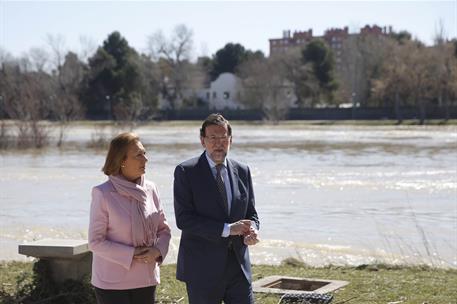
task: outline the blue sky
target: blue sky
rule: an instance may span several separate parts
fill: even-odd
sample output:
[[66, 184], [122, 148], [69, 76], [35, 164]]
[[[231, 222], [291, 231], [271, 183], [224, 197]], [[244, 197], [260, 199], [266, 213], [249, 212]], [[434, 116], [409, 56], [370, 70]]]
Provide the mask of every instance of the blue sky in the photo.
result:
[[129, 44], [139, 51], [146, 51], [147, 37], [161, 28], [167, 36], [177, 24], [185, 24], [194, 31], [194, 57], [213, 54], [229, 42], [237, 42], [252, 50], [260, 49], [268, 54], [268, 38], [281, 38], [283, 30], [307, 30], [312, 28], [314, 35], [322, 35], [327, 28], [348, 26], [352, 32], [367, 24], [392, 25], [395, 30], [407, 30], [426, 44], [431, 44], [438, 25], [441, 19], [448, 39], [457, 37], [457, 0], [447, 1], [297, 1], [288, 2], [282, 1], [119, 1], [20, 1], [0, 0], [0, 46], [17, 57], [33, 47], [45, 47], [47, 34], [64, 36], [66, 45], [70, 49], [77, 51], [80, 47], [80, 36], [88, 37], [99, 46], [110, 32], [117, 30], [128, 40]]

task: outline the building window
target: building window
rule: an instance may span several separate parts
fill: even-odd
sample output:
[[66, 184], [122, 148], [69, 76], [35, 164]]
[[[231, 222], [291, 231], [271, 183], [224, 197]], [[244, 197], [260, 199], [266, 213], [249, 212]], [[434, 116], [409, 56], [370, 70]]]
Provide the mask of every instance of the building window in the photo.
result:
[[213, 97], [211, 98], [216, 99], [217, 97], [217, 92], [213, 92]]
[[223, 98], [226, 100], [230, 98], [230, 93], [226, 91], [226, 92], [223, 93]]
[[207, 92], [206, 95], [207, 100], [210, 100], [210, 92]]

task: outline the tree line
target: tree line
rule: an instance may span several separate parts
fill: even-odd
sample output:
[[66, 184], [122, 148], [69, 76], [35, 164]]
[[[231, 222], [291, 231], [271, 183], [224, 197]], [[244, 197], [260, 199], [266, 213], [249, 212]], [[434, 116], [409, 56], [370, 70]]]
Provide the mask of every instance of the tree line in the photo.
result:
[[280, 55], [267, 57], [260, 51], [247, 50], [239, 43], [228, 43], [210, 57], [200, 57], [195, 63], [190, 59], [193, 48], [193, 32], [186, 25], [178, 25], [168, 37], [159, 30], [148, 37], [147, 52], [141, 53], [131, 47], [126, 39], [118, 32], [111, 33], [102, 44], [79, 53], [65, 49], [62, 37], [47, 36], [49, 51], [35, 47], [19, 58], [11, 56], [5, 49], [0, 49], [0, 117], [24, 122], [25, 127], [19, 128], [19, 132], [39, 132], [38, 122], [42, 120], [58, 121], [64, 126], [67, 122], [77, 119], [111, 119], [119, 121], [128, 121], [150, 119], [157, 117], [160, 105], [166, 102], [170, 110], [206, 107], [206, 103], [194, 94], [187, 94], [207, 86], [223, 72], [235, 73], [243, 82], [243, 93], [239, 100], [245, 107], [261, 111], [266, 119], [277, 120], [283, 119], [290, 108], [333, 107], [348, 103], [361, 107], [394, 107], [400, 123], [402, 119], [401, 110], [404, 106], [417, 107], [423, 122], [427, 107], [433, 105], [446, 109], [456, 105], [457, 87], [457, 40], [448, 41], [438, 34], [433, 45], [429, 48], [406, 32], [392, 33], [387, 36], [351, 35], [343, 42], [338, 64], [331, 48], [322, 40], [314, 39], [303, 48], [296, 48]]

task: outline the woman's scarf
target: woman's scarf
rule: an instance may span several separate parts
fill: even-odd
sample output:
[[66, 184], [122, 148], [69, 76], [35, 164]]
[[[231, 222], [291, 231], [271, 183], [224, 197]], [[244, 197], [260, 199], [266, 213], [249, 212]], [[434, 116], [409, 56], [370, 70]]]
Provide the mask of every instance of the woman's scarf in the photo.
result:
[[132, 228], [132, 233], [133, 245], [136, 247], [144, 246], [149, 247], [153, 246], [153, 230], [154, 228], [153, 217], [150, 216], [153, 210], [152, 209], [154, 205], [152, 202], [153, 199], [145, 187], [144, 175], [139, 179], [139, 184], [131, 182], [119, 175], [115, 176], [110, 174], [109, 179], [118, 193], [121, 195], [129, 198], [131, 202], [130, 209]]

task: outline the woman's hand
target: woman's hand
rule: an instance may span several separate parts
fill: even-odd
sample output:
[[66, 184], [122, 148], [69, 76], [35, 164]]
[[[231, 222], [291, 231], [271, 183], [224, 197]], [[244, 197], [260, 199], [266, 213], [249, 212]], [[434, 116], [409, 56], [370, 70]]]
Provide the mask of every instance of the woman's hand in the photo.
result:
[[140, 255], [144, 253], [148, 250], [148, 247], [135, 247], [134, 254], [134, 256]]
[[136, 247], [135, 250], [134, 256], [133, 258], [137, 261], [143, 263], [149, 264], [150, 263], [154, 263], [161, 257], [161, 253], [160, 252], [157, 248], [153, 247]]

